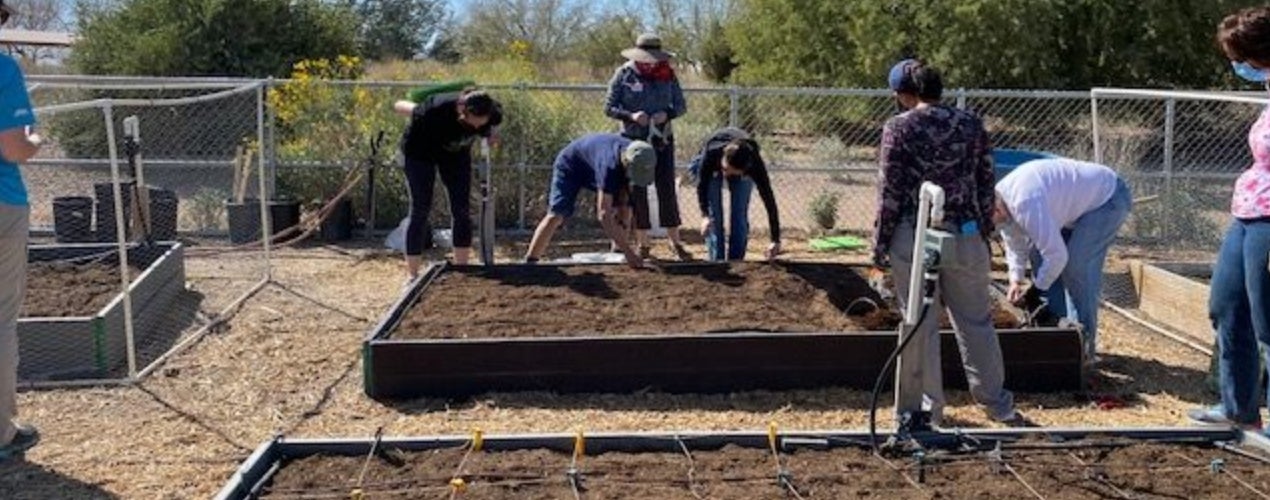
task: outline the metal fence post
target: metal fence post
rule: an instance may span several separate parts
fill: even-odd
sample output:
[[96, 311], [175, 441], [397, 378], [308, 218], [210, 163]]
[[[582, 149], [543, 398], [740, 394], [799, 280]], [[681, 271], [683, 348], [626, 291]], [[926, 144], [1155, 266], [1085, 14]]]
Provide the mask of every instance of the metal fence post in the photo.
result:
[[1170, 241], [1171, 227], [1169, 214], [1175, 210], [1173, 191], [1174, 165], [1174, 153], [1175, 139], [1174, 135], [1176, 111], [1176, 98], [1169, 97], [1165, 102], [1164, 162], [1165, 183], [1163, 205], [1164, 214], [1162, 228], [1162, 236], [1165, 241]]
[[1091, 113], [1091, 129], [1094, 163], [1103, 164], [1102, 148], [1100, 138], [1099, 116], [1098, 103], [1098, 95], [1096, 91], [1090, 91]]
[[739, 103], [739, 89], [735, 86], [729, 86], [729, 93], [730, 104], [729, 115], [729, 127], [738, 127]]
[[268, 155], [263, 166], [269, 171], [268, 184], [268, 196], [271, 200], [276, 197], [277, 182], [278, 174], [277, 170], [278, 160], [278, 140], [275, 127], [276, 117], [274, 108], [267, 105], [267, 95], [273, 89], [274, 81], [272, 76], [263, 82], [264, 91], [259, 94], [260, 104], [265, 110], [265, 125], [267, 134], [262, 140], [262, 148], [267, 147]]
[[956, 107], [959, 109], [966, 109], [966, 91], [963, 87], [956, 90]]
[[[265, 264], [265, 281], [273, 281], [271, 255], [271, 246], [273, 234], [270, 214], [268, 205], [270, 198], [265, 195], [267, 189], [266, 184], [268, 175], [262, 167], [258, 173], [260, 196], [260, 206], [261, 230], [263, 246], [263, 253]], [[256, 128], [258, 142], [263, 145], [265, 141], [264, 128], [265, 107], [264, 102], [264, 90], [267, 82], [258, 82], [256, 92], [258, 97], [256, 117], [257, 121]], [[262, 165], [266, 162], [263, 147], [258, 150], [259, 160]]]
[[[523, 231], [527, 228], [526, 221], [526, 186], [527, 182], [528, 142], [521, 140], [516, 154], [517, 156], [517, 211], [518, 229]], [[517, 91], [521, 93], [522, 99], [528, 99], [529, 97], [526, 83], [520, 82], [516, 86]]]
[[135, 339], [135, 330], [130, 278], [128, 270], [129, 264], [128, 241], [125, 228], [128, 221], [125, 217], [122, 183], [116, 137], [113, 121], [113, 101], [108, 99], [103, 109], [112, 181], [115, 225], [124, 319], [128, 379], [133, 381], [137, 380], [137, 353]]

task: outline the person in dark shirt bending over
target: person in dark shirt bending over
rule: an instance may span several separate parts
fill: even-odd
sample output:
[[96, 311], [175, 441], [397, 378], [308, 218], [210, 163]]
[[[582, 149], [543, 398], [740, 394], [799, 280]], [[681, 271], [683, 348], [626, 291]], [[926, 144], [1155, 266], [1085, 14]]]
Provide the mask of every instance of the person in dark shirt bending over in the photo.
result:
[[[745, 257], [749, 233], [748, 208], [751, 193], [756, 186], [767, 213], [771, 242], [764, 255], [770, 261], [780, 253], [781, 247], [779, 214], [769, 175], [758, 144], [743, 129], [728, 127], [717, 131], [709, 137], [693, 161], [699, 180], [696, 187], [698, 203], [703, 215], [702, 230], [710, 259], [715, 261], [741, 260]], [[731, 235], [725, 234], [722, 190], [725, 183], [730, 194], [730, 204], [727, 220]]]

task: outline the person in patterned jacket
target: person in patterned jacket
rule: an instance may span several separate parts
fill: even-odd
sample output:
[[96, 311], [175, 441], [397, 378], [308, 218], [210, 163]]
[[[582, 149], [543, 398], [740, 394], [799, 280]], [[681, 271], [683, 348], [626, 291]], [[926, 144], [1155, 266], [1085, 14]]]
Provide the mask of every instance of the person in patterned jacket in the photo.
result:
[[907, 297], [920, 185], [928, 181], [941, 186], [946, 194], [944, 228], [956, 235], [953, 252], [941, 262], [939, 287], [941, 291], [903, 354], [905, 359], [918, 361], [902, 363], [897, 377], [905, 381], [896, 396], [896, 416], [921, 410], [931, 412], [932, 422], [938, 426], [944, 404], [938, 333], [938, 314], [946, 303], [954, 325], [972, 395], [992, 420], [1016, 426], [1027, 423], [1014, 408], [1013, 395], [1004, 388], [1004, 370], [1001, 351], [992, 320], [992, 303], [989, 293], [990, 252], [986, 238], [993, 232], [994, 174], [989, 138], [980, 119], [973, 114], [941, 103], [943, 84], [939, 71], [913, 58], [894, 65], [887, 80], [902, 113], [885, 122], [879, 156], [878, 206], [876, 215], [873, 248], [874, 273], [891, 272], [902, 308]]

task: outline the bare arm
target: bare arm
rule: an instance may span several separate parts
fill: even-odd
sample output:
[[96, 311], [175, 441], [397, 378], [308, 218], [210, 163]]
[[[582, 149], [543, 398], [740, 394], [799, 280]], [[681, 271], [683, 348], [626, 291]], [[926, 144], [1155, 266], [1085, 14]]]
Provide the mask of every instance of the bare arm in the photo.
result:
[[404, 116], [410, 116], [412, 115], [417, 104], [413, 102], [405, 100], [399, 100], [394, 103], [393, 109], [395, 113]]
[[22, 163], [34, 156], [39, 150], [42, 142], [38, 134], [27, 134], [25, 128], [13, 128], [0, 133], [0, 156], [12, 163]]

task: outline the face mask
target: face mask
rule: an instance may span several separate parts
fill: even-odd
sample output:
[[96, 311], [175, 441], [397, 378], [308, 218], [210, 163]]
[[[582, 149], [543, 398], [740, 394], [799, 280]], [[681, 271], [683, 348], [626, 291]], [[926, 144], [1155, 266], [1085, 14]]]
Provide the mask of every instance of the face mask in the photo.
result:
[[1253, 67], [1246, 62], [1232, 62], [1232, 67], [1236, 75], [1247, 81], [1255, 83], [1265, 83], [1270, 79], [1270, 75], [1267, 74], [1267, 70], [1259, 69]]

